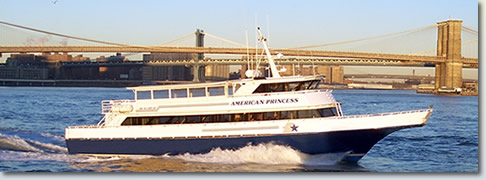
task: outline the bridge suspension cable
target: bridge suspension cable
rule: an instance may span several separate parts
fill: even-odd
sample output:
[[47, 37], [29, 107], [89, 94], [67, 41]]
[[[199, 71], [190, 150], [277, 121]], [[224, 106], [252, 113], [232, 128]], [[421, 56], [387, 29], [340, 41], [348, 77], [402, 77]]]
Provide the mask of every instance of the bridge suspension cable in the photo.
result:
[[233, 41], [227, 40], [223, 38], [210, 34], [206, 32], [203, 33], [208, 36], [222, 41], [238, 46], [242, 47], [246, 47], [247, 46]]
[[[133, 47], [133, 45], [131, 45], [116, 43], [104, 41], [90, 39], [72, 36], [70, 35], [61, 34], [47, 31], [33, 28], [19, 25], [6, 22], [2, 21], [0, 21], [0, 24], [4, 24], [5, 25], [14, 27], [18, 28], [32, 31], [47, 34], [61, 37], [75, 39], [83, 41], [98, 43], [111, 45], [120, 46], [128, 46]], [[144, 47], [142, 46], [136, 46], [139, 47]]]
[[[166, 42], [159, 45], [159, 46], [163, 46], [178, 42], [180, 42], [187, 39], [191, 38], [193, 35], [193, 33], [189, 33], [179, 38], [169, 41]], [[125, 53], [122, 55], [127, 56], [131, 56], [141, 54], [143, 53]]]
[[182, 41], [190, 38], [194, 36], [194, 33], [191, 32], [191, 33], [185, 35], [179, 38], [166, 42], [161, 44], [160, 46], [162, 46], [175, 43], [177, 42], [181, 42]]
[[464, 25], [463, 24], [462, 29], [466, 31], [474, 34], [476, 35], [480, 34], [477, 32], [479, 31], [466, 25]]
[[376, 36], [369, 37], [353, 40], [344, 41], [338, 42], [329, 43], [316, 45], [304, 46], [292, 48], [293, 49], [306, 49], [320, 47], [336, 45], [351, 43], [368, 40], [383, 38], [385, 37], [398, 35], [400, 34], [404, 34], [422, 31], [437, 27], [438, 26], [434, 24], [434, 25], [427, 26], [409, 30], [392, 33]]
[[[435, 49], [430, 49], [432, 50], [428, 50], [415, 53], [412, 55], [425, 55], [431, 53], [433, 53], [437, 50]], [[462, 43], [462, 47], [463, 46], [474, 43], [478, 41], [478, 39], [471, 39], [473, 40], [469, 40]]]

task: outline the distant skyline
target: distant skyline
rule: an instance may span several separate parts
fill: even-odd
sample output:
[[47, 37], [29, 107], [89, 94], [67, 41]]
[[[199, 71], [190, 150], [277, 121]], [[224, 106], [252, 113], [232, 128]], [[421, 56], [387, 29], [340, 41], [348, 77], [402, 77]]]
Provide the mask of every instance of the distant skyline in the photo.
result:
[[[431, 25], [449, 19], [461, 19], [466, 26], [478, 29], [478, 1], [472, 0], [235, 0], [231, 1], [211, 0], [200, 1], [196, 0], [180, 0], [176, 1], [160, 0], [80, 0], [0, 0], [0, 20], [12, 23], [64, 34], [98, 40], [135, 45], [158, 45], [193, 32], [197, 29], [202, 29], [206, 32], [240, 43], [245, 44], [245, 30], [248, 30], [249, 45], [254, 47], [256, 36], [254, 28], [261, 25], [265, 35], [269, 35], [270, 46], [274, 48], [287, 48], [351, 40], [397, 32]], [[12, 38], [17, 38], [17, 46], [29, 40], [22, 32], [0, 24], [0, 45], [6, 45], [1, 42], [13, 42]], [[59, 39], [57, 43], [75, 45], [77, 41]], [[5, 54], [0, 62], [5, 60]]]

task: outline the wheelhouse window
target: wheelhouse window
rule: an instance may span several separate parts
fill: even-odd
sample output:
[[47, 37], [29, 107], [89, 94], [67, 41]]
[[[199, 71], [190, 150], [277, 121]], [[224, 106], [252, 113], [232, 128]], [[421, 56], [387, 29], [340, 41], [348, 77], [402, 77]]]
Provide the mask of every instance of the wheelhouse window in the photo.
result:
[[317, 81], [315, 80], [313, 81], [308, 81], [304, 83], [305, 89], [317, 89], [319, 85], [320, 81], [321, 80]]
[[320, 81], [321, 80], [313, 80], [311, 81], [296, 82], [284, 83], [276, 83], [262, 84], [252, 93], [260, 93], [277, 92], [281, 92], [296, 91], [313, 89], [317, 89], [319, 85]]

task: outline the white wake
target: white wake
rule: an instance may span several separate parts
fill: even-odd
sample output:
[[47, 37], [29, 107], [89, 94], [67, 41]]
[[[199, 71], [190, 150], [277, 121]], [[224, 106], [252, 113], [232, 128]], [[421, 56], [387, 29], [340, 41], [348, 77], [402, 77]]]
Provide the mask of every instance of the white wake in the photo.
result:
[[223, 150], [219, 148], [216, 148], [205, 154], [191, 154], [187, 153], [182, 155], [171, 156], [188, 161], [228, 164], [243, 164], [247, 163], [268, 164], [289, 164], [312, 165], [334, 165], [343, 159], [349, 152], [324, 154], [316, 155], [311, 155], [300, 152], [288, 146], [278, 145], [271, 143], [261, 143], [263, 144], [251, 145], [251, 144], [236, 150]]

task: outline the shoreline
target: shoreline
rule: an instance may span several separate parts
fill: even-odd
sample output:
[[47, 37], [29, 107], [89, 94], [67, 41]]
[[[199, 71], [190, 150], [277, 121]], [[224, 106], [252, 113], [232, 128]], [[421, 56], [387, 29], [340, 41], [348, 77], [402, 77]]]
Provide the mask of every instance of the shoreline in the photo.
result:
[[[0, 79], [0, 86], [11, 87], [79, 87], [114, 88], [121, 88], [138, 86], [151, 85], [183, 84], [194, 83], [191, 81], [155, 81], [133, 80], [44, 80], [22, 79]], [[415, 90], [419, 94], [434, 94], [434, 90], [425, 90], [409, 88], [388, 88], [384, 89], [376, 88], [353, 88], [337, 87], [327, 86], [325, 87], [321, 87], [321, 89], [344, 90]], [[437, 94], [435, 95], [452, 96], [478, 96], [479, 92], [463, 92], [460, 94]]]

